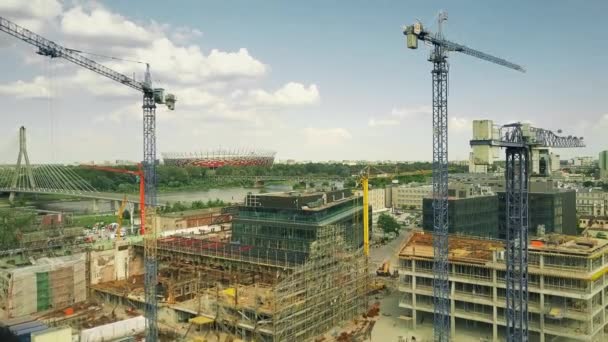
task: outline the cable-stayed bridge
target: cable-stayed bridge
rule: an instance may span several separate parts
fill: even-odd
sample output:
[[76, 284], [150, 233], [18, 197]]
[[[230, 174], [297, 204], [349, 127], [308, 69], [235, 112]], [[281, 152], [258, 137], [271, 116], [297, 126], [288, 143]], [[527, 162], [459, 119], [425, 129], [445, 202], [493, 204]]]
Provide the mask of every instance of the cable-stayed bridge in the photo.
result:
[[[27, 150], [26, 137], [26, 129], [22, 126], [19, 131], [19, 151], [16, 165], [0, 165], [0, 192], [10, 193], [9, 200], [12, 202], [17, 193], [52, 194], [107, 200], [113, 201], [121, 199], [124, 195], [117, 193], [111, 193], [99, 192], [89, 183], [75, 172], [73, 167], [55, 164], [31, 164]], [[132, 195], [128, 197], [128, 202], [139, 203], [139, 199], [137, 195]]]
[[[76, 173], [73, 167], [56, 164], [36, 164], [27, 166], [21, 165], [0, 165], [0, 192], [9, 193], [11, 202], [17, 193], [48, 194], [63, 195], [77, 197], [107, 200], [119, 200], [123, 198], [124, 194], [97, 191], [94, 187]], [[139, 199], [137, 194], [127, 195], [129, 202], [139, 203]]]

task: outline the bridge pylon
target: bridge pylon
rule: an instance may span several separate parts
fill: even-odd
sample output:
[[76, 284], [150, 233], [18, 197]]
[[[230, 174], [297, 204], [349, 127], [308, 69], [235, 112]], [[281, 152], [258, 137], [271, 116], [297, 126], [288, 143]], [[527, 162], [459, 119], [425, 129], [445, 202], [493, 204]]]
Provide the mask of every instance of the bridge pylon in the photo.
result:
[[[26, 137], [26, 128], [22, 125], [19, 130], [19, 152], [15, 172], [11, 184], [11, 188], [16, 188], [19, 181], [21, 177], [25, 177], [25, 181], [29, 182], [29, 186], [33, 189], [35, 189], [36, 185], [33, 174], [29, 159], [27, 150]], [[9, 202], [14, 202], [15, 192], [11, 190], [9, 197]]]

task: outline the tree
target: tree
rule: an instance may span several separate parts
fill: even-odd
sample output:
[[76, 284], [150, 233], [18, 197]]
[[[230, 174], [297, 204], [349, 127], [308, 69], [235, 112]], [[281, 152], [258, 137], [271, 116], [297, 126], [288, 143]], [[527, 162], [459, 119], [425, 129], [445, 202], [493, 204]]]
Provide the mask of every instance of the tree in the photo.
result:
[[593, 182], [591, 181], [584, 181], [583, 184], [584, 187], [589, 188], [587, 187], [591, 187], [593, 186]]
[[393, 232], [397, 235], [399, 235], [399, 230], [400, 226], [396, 219], [389, 215], [385, 213], [383, 213], [379, 216], [378, 221], [378, 225], [382, 230], [384, 234]]
[[0, 248], [14, 248], [19, 242], [19, 235], [24, 231], [31, 231], [34, 225], [35, 215], [30, 212], [12, 209], [10, 210], [0, 210]]

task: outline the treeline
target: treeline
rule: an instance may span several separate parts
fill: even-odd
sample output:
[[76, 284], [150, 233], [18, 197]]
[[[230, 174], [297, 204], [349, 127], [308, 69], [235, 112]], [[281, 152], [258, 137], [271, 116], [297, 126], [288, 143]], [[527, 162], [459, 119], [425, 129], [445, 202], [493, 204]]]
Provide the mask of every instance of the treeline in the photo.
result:
[[209, 200], [206, 202], [199, 200], [191, 202], [190, 204], [179, 201], [172, 203], [172, 204], [168, 202], [162, 207], [158, 210], [161, 213], [165, 213], [178, 212], [188, 210], [204, 209], [209, 208], [223, 207], [227, 206], [227, 203], [219, 199], [214, 200]]
[[[217, 180], [213, 179], [212, 175], [225, 176], [333, 176], [345, 178], [358, 174], [365, 166], [357, 165], [351, 166], [338, 163], [331, 164], [323, 163], [309, 163], [296, 165], [278, 164], [271, 167], [252, 166], [246, 167], [236, 167], [228, 166], [212, 170], [204, 168], [191, 166], [181, 167], [160, 165], [157, 168], [159, 190], [182, 189], [186, 188], [201, 189], [218, 186]], [[134, 176], [118, 173], [79, 167], [73, 167], [75, 172], [83, 178], [99, 191], [131, 193], [138, 191], [138, 183]], [[427, 170], [431, 170], [431, 163], [425, 162], [415, 162], [417, 163], [382, 165], [374, 165], [375, 172], [398, 173]], [[222, 186], [252, 186], [251, 181], [235, 181], [222, 181]], [[411, 176], [400, 177], [400, 182], [423, 181], [424, 177], [415, 175]], [[465, 172], [466, 167], [450, 166], [450, 172]], [[371, 183], [377, 186], [386, 181], [378, 179]], [[122, 168], [136, 170], [136, 166], [123, 166]]]
[[[221, 175], [265, 175], [288, 176], [337, 176], [345, 178], [359, 173], [366, 165], [347, 165], [339, 163], [307, 163], [305, 164], [296, 164], [292, 165], [284, 164], [275, 164], [272, 168], [262, 167], [224, 167], [216, 170], [216, 174]], [[426, 170], [431, 170], [432, 164], [428, 162], [416, 162], [414, 163], [386, 164], [373, 165], [374, 172], [399, 173]]]
[[[209, 176], [213, 172], [205, 168], [195, 167], [180, 167], [159, 165], [157, 168], [157, 181], [158, 187], [161, 191], [166, 190], [190, 188], [195, 189], [203, 189], [215, 186], [215, 182]], [[88, 168], [75, 167], [74, 171], [95, 188], [99, 191], [110, 192], [133, 193], [139, 191], [139, 184], [136, 178], [131, 175], [92, 169]], [[233, 181], [224, 184], [230, 186], [251, 185], [246, 182]], [[136, 170], [136, 166], [120, 166], [125, 169]]]

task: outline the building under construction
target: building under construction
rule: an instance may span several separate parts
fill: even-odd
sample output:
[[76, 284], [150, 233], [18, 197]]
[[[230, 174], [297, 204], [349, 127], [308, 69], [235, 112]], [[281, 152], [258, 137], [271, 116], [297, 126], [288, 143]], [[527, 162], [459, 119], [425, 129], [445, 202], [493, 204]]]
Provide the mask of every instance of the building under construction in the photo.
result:
[[[586, 341], [597, 342], [606, 341], [608, 337], [608, 240], [560, 235], [549, 235], [532, 241], [529, 247], [529, 319], [530, 341]], [[506, 295], [505, 286], [505, 253], [503, 241], [451, 236], [449, 240], [449, 272], [451, 336], [458, 341], [459, 329], [475, 330], [492, 341], [502, 341], [506, 339], [504, 335]], [[409, 238], [400, 251], [400, 276], [399, 291], [403, 293], [399, 305], [404, 308], [414, 327], [425, 321], [432, 322], [433, 310], [433, 236], [429, 233], [415, 233]]]
[[[362, 207], [358, 198], [345, 191], [310, 194], [273, 194], [249, 196], [245, 204], [236, 209], [232, 239], [186, 236], [165, 237], [158, 240], [159, 280], [159, 317], [162, 321], [161, 330], [178, 322], [190, 322], [189, 330], [210, 332], [237, 337], [244, 340], [267, 341], [306, 341], [322, 335], [342, 323], [360, 318], [367, 308], [367, 262], [359, 243]], [[99, 301], [142, 311], [144, 303], [143, 279], [141, 272], [129, 271], [129, 276], [92, 285], [92, 296]], [[361, 322], [358, 332], [367, 335], [374, 324], [369, 321]], [[143, 255], [143, 245], [132, 246], [135, 255]], [[176, 331], [183, 335], [190, 331]]]

